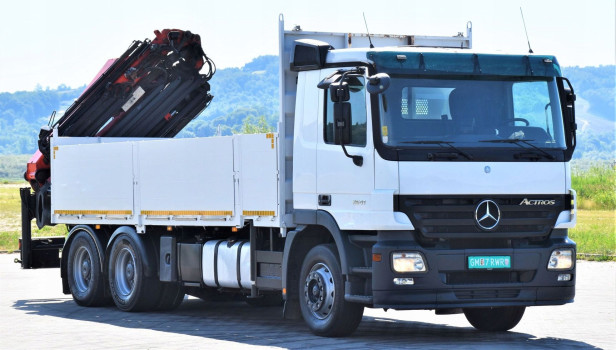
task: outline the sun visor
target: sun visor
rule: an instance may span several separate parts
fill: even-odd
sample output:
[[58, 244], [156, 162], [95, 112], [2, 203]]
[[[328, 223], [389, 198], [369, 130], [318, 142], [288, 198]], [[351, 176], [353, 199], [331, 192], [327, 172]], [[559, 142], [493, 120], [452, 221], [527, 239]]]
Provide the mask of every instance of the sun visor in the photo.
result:
[[290, 66], [291, 71], [300, 71], [320, 69], [324, 67], [328, 51], [334, 48], [328, 43], [322, 41], [310, 39], [302, 39], [294, 41]]

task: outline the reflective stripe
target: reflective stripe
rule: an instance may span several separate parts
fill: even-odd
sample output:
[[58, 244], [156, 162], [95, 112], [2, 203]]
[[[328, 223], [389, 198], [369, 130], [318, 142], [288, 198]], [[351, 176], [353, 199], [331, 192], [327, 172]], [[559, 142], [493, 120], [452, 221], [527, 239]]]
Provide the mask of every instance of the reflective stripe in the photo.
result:
[[276, 216], [275, 211], [243, 211], [243, 215], [246, 216]]
[[221, 210], [217, 211], [187, 211], [189, 210], [184, 211], [158, 210], [159, 211], [151, 210], [142, 210], [140, 215], [161, 216], [180, 216], [184, 215], [189, 216], [187, 215], [198, 216], [232, 216], [234, 212], [230, 211]]
[[134, 213], [130, 210], [55, 210], [53, 214], [64, 215], [131, 215]]

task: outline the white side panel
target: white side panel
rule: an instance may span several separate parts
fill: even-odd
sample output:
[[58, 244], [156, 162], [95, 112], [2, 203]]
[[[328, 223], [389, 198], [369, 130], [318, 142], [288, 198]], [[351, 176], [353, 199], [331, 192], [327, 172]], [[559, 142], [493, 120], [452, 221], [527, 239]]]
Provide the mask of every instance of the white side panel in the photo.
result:
[[122, 143], [69, 145], [53, 147], [51, 164], [53, 185], [52, 190], [52, 223], [82, 223], [86, 221], [93, 223], [100, 223], [104, 220], [123, 220], [124, 224], [134, 222], [133, 188], [132, 142]]
[[400, 162], [399, 166], [400, 176], [400, 194], [425, 195], [455, 195], [496, 194], [500, 195], [515, 194], [561, 194], [568, 193], [568, 189], [565, 184], [566, 179], [564, 163], [554, 162]]
[[279, 220], [278, 191], [278, 139], [277, 134], [269, 133], [268, 134], [234, 135], [239, 151], [239, 189], [242, 212], [244, 219], [250, 218], [254, 220], [255, 226], [276, 226]]
[[141, 142], [137, 143], [139, 172], [138, 189], [140, 200], [140, 214], [144, 215], [144, 224], [160, 224], [160, 220], [196, 218], [194, 220], [223, 220], [238, 215], [234, 211], [235, 200], [233, 149], [233, 137], [213, 137], [212, 138], [178, 139]]
[[293, 181], [293, 191], [295, 208], [306, 209], [316, 209], [317, 205], [316, 184], [316, 168], [317, 156], [316, 152], [317, 134], [317, 119], [320, 115], [319, 110], [319, 93], [323, 94], [323, 91], [315, 88], [319, 81], [319, 72], [317, 71], [299, 73], [298, 88], [298, 95], [305, 97], [297, 102], [296, 108], [295, 137], [294, 144]]
[[395, 161], [384, 160], [376, 151], [374, 155], [375, 169], [375, 189], [380, 190], [393, 190], [395, 194], [399, 194], [399, 173], [398, 166], [399, 162]]

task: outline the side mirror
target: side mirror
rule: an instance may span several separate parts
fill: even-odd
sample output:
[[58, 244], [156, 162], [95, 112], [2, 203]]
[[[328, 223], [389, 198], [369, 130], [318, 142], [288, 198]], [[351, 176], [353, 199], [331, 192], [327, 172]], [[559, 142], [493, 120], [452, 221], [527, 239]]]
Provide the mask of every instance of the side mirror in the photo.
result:
[[331, 101], [335, 103], [341, 102], [345, 102], [350, 100], [350, 93], [348, 83], [343, 79], [342, 81], [338, 82], [331, 83], [329, 87]]
[[385, 73], [379, 73], [369, 77], [367, 87], [367, 91], [371, 94], [380, 94], [387, 90], [390, 85], [391, 79], [389, 75]]
[[351, 110], [351, 104], [348, 102], [334, 102], [334, 143], [337, 145], [343, 145], [351, 143], [351, 127], [352, 123]]
[[577, 141], [576, 138], [576, 133], [577, 127], [575, 115], [575, 104], [576, 96], [569, 80], [563, 77], [558, 77], [557, 82], [561, 103], [565, 133], [565, 138], [567, 149], [565, 152], [566, 161], [570, 160], [575, 149]]

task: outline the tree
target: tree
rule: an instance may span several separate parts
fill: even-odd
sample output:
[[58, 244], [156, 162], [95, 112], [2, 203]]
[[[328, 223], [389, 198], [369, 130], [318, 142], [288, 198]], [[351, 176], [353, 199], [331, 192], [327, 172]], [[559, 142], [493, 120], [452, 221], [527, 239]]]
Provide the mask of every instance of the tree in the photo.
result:
[[246, 134], [265, 133], [274, 132], [274, 127], [269, 124], [266, 119], [264, 115], [258, 116], [260, 117], [249, 116], [244, 119], [241, 127], [233, 130], [233, 134]]

